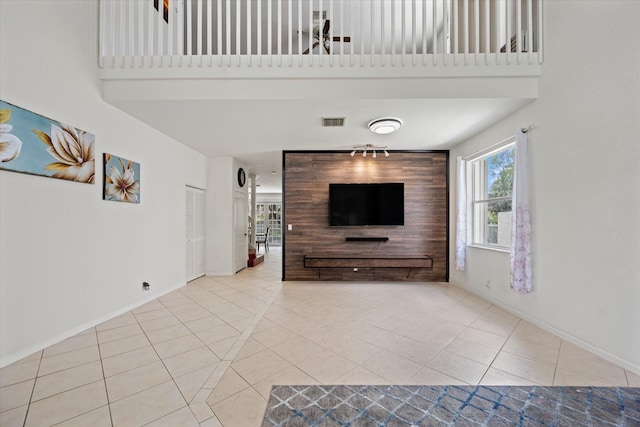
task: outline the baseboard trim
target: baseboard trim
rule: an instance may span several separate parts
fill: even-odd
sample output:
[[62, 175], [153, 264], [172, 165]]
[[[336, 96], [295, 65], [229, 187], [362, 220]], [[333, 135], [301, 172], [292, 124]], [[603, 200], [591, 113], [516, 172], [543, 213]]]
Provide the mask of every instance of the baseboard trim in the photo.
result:
[[89, 328], [94, 327], [104, 322], [134, 309], [140, 306], [167, 294], [186, 285], [186, 281], [173, 287], [158, 293], [153, 293], [141, 300], [95, 319], [68, 330], [53, 337], [32, 345], [20, 351], [5, 356], [0, 359], [0, 368], [2, 368], [44, 349], [58, 343], [79, 333], [84, 331]]
[[231, 276], [235, 275], [235, 273], [227, 272], [213, 272], [207, 271], [206, 274], [206, 276]]
[[468, 292], [493, 304], [559, 337], [585, 350], [590, 352], [635, 374], [640, 376], [640, 366], [637, 366], [621, 358], [591, 344], [573, 336], [539, 319], [511, 307], [486, 295], [469, 288], [454, 281], [449, 282], [454, 286]]

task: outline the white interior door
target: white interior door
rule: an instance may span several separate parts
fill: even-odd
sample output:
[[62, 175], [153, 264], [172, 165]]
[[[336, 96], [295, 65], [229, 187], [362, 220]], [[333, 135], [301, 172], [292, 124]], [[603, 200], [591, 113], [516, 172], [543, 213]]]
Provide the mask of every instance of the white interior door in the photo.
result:
[[186, 186], [186, 207], [186, 237], [186, 281], [190, 281], [205, 275], [205, 191]]
[[239, 191], [236, 191], [234, 199], [234, 225], [235, 247], [235, 252], [234, 263], [236, 272], [246, 268], [248, 257], [248, 198], [247, 194]]

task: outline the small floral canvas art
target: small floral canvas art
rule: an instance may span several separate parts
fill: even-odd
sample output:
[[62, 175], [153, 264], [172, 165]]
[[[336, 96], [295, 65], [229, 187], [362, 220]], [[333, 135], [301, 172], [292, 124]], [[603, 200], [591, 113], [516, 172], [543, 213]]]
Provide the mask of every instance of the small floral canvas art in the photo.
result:
[[104, 180], [103, 199], [106, 200], [130, 203], [140, 203], [140, 164], [108, 153], [104, 153]]
[[95, 161], [94, 154], [95, 136], [92, 134], [16, 106], [0, 100], [0, 169], [73, 181], [93, 184], [95, 180]]

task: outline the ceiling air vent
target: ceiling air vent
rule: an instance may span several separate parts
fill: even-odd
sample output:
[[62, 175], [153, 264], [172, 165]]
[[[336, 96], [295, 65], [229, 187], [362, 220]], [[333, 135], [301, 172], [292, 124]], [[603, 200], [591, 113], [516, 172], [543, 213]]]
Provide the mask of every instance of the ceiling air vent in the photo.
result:
[[324, 117], [323, 119], [322, 117], [322, 126], [325, 127], [340, 127], [344, 126], [345, 121], [345, 117], [329, 118]]

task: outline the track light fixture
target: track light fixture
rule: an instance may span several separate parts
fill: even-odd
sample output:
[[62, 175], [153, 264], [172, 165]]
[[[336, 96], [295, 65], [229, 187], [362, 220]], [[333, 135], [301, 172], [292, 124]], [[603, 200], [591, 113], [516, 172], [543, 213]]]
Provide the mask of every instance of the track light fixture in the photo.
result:
[[353, 146], [353, 152], [352, 150], [349, 156], [354, 157], [356, 153], [360, 150], [362, 150], [362, 156], [365, 157], [367, 156], [367, 152], [370, 151], [372, 152], [372, 157], [377, 159], [377, 151], [381, 151], [384, 152], [385, 157], [389, 157], [389, 153], [387, 150], [387, 146], [379, 146], [371, 144], [364, 144], [360, 145]]

